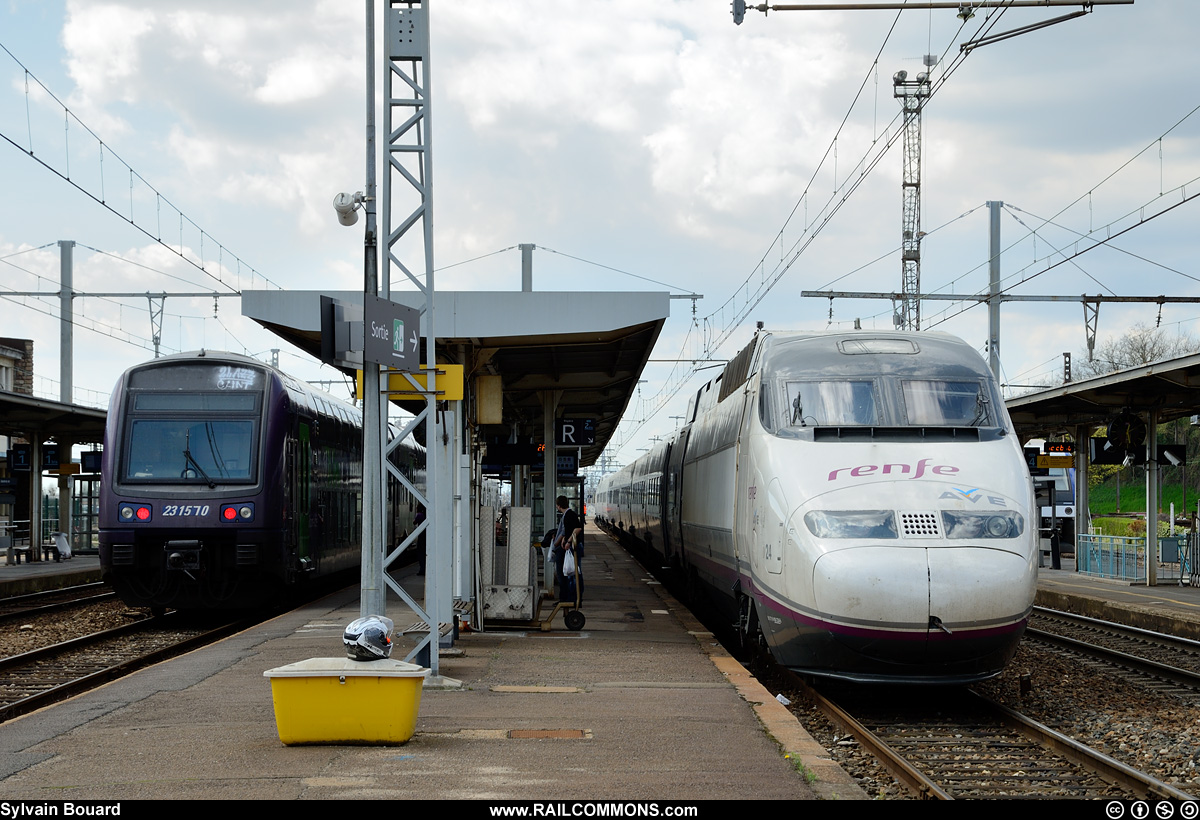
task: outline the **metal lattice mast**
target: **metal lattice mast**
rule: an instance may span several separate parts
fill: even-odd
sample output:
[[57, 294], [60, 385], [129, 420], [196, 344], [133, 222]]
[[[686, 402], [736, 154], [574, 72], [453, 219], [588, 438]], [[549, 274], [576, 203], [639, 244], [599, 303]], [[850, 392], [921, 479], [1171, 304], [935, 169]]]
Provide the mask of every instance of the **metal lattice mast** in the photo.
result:
[[[383, 133], [387, 134], [386, 165], [382, 178], [381, 210], [386, 249], [381, 289], [383, 298], [390, 298], [393, 269], [403, 274], [424, 296], [422, 319], [424, 325], [427, 405], [385, 449], [392, 450], [423, 421], [426, 435], [426, 490], [424, 495], [387, 461], [384, 467], [423, 504], [428, 512], [424, 526], [428, 551], [425, 603], [423, 611], [388, 574], [383, 580], [425, 619], [431, 630], [409, 657], [428, 647], [433, 677], [439, 677], [438, 644], [438, 623], [450, 620], [450, 542], [453, 532], [447, 475], [447, 452], [443, 439], [446, 424], [438, 419], [436, 398], [432, 210], [432, 153], [430, 87], [430, 41], [428, 1], [388, 0], [385, 39], [385, 99]], [[400, 554], [398, 548], [385, 559], [385, 566]], [[403, 544], [408, 545], [419, 533], [419, 527]]]
[[920, 330], [920, 247], [922, 235], [920, 230], [921, 190], [922, 112], [924, 103], [930, 95], [930, 82], [927, 70], [919, 73], [914, 80], [908, 80], [907, 72], [902, 70], [893, 75], [894, 97], [900, 100], [904, 115], [902, 198], [902, 278], [901, 299], [895, 323], [903, 329]]

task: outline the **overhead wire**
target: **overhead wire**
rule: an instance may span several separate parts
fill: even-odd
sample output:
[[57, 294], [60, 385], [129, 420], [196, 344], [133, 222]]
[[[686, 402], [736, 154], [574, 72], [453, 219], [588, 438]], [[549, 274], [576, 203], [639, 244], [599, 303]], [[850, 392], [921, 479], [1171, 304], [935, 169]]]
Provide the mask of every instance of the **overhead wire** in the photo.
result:
[[[832, 216], [857, 188], [865, 178], [868, 173], [876, 167], [888, 150], [902, 134], [899, 130], [890, 134], [885, 143], [884, 149], [873, 157], [864, 156], [855, 167], [861, 168], [864, 162], [868, 163], [865, 169], [860, 171], [859, 175], [850, 186], [849, 190], [842, 194], [842, 198], [838, 203], [834, 210], [829, 216], [831, 218]], [[927, 100], [932, 99], [949, 78], [958, 68], [965, 59], [966, 54], [961, 51], [956, 56], [948, 68], [946, 68], [940, 76], [933, 81], [930, 94]], [[793, 208], [785, 222], [784, 228], [780, 230], [778, 236], [782, 234], [790, 220], [795, 216], [800, 204], [808, 193], [818, 173], [820, 172], [821, 164], [819, 164], [817, 169], [810, 180], [809, 186]], [[759, 301], [770, 289], [787, 270], [803, 250], [810, 244], [806, 242], [793, 256], [783, 271], [778, 272], [772, 282], [760, 296]], [[862, 90], [865, 85], [865, 79], [855, 96], [854, 102], [851, 105], [838, 128], [834, 138], [835, 141], [845, 126]], [[990, 14], [981, 26], [981, 31], [985, 30], [982, 26], [987, 25], [987, 30], [990, 30], [998, 22], [1000, 15], [1008, 8], [1007, 6], [996, 10], [999, 14]], [[945, 56], [959, 36], [966, 24], [964, 20], [951, 39], [951, 41], [943, 51], [942, 56], [939, 60], [939, 64], [944, 63]], [[872, 70], [876, 67], [883, 49], [894, 30], [896, 24], [899, 18], [898, 14], [891, 27], [872, 64]], [[885, 128], [885, 133], [889, 131], [892, 124], [903, 117], [903, 112], [898, 112]], [[817, 233], [829, 220], [828, 218], [820, 223]], [[791, 247], [795, 250], [800, 241], [800, 239]], [[879, 136], [872, 143], [873, 148], [878, 141]], [[750, 277], [743, 281], [743, 286], [749, 281]], [[839, 191], [835, 191], [834, 197], [831, 197], [831, 202], [836, 196]], [[766, 258], [766, 254], [763, 254], [762, 260]], [[715, 312], [705, 319], [709, 319]], [[825, 156], [828, 157], [828, 148]], [[751, 309], [754, 305], [749, 306]]]
[[[759, 287], [733, 319], [725, 322], [717, 338], [709, 339], [706, 335], [702, 340], [703, 350], [697, 361], [711, 361], [713, 353], [727, 340], [734, 330], [789, 270], [867, 177], [901, 135], [901, 130], [892, 131], [892, 125], [904, 115], [900, 111], [885, 125], [883, 137], [876, 135], [867, 151], [854, 166], [858, 175], [851, 173], [834, 191], [818, 214], [818, 220], [805, 228], [803, 234], [791, 245], [785, 265], [783, 258], [772, 273], [769, 284], [763, 272]], [[748, 287], [756, 272], [762, 271], [768, 257], [778, 242], [782, 252], [782, 237], [813, 189], [815, 181], [836, 148], [836, 144], [873, 72], [877, 71], [878, 62], [897, 25], [902, 12], [898, 12], [834, 135], [812, 174], [804, 191], [785, 219], [784, 224], [752, 270], [722, 305], [703, 319], [705, 327], [735, 301], [737, 294]], [[948, 68], [932, 84], [927, 103], [966, 59], [967, 53], [960, 49]], [[652, 402], [655, 406], [648, 415], [652, 416], [664, 407], [682, 387], [684, 381], [660, 391]], [[975, 36], [990, 32], [1009, 7], [1005, 6], [987, 13]], [[943, 52], [943, 59], [966, 26], [967, 21], [963, 20]], [[623, 440], [627, 441], [647, 422], [645, 416]], [[688, 379], [700, 371], [694, 365]], [[882, 148], [873, 154], [882, 139]]]
[[[1199, 192], [1190, 196], [1184, 200], [1159, 213], [1153, 215], [1140, 222], [1121, 231], [1109, 238], [1098, 241], [1097, 243], [1079, 251], [1064, 259], [1049, 265], [1044, 269], [1020, 281], [1009, 287], [1002, 289], [1001, 293], [1008, 293], [1015, 287], [1025, 283], [1060, 266], [1077, 257], [1096, 249], [1107, 245], [1110, 241], [1151, 221], [1200, 196]], [[976, 299], [976, 304], [972, 304], [932, 324], [931, 327], [949, 320], [979, 305]]]
[[[1177, 269], [1115, 245], [1109, 244], [1110, 249], [1189, 280], [1200, 283], [1200, 276], [1193, 276]], [[1088, 235], [1070, 227], [1056, 222], [1051, 218], [1045, 218], [1007, 202], [1003, 205], [1005, 209], [1028, 214], [1036, 219], [1042, 220], [1043, 224], [1047, 224], [1082, 238], [1088, 238]], [[1038, 235], [1036, 230], [1030, 229], [1031, 233]]]
[[[15, 137], [0, 131], [1, 138], [142, 233], [229, 290], [239, 290], [208, 269], [203, 255], [205, 238], [214, 239], [161, 193], [109, 146], [12, 53], [8, 47], [0, 42], [0, 47], [25, 74], [27, 120], [29, 120], [28, 83], [31, 78], [64, 112], [64, 122], [68, 125], [73, 119], [100, 147], [100, 196], [81, 185], [69, 174], [69, 143], [65, 146], [67, 153], [67, 174], [37, 154], [33, 144], [32, 123], [29, 124], [28, 147], [23, 147]], [[111, 205], [105, 191], [103, 165], [106, 148], [109, 156], [120, 162], [129, 173], [130, 195], [130, 212], [127, 216]], [[159, 216], [157, 231], [153, 232], [136, 221], [133, 212], [133, 185], [135, 178], [154, 194]], [[162, 239], [161, 222], [161, 203], [165, 203], [179, 216], [180, 242], [178, 250]], [[199, 261], [188, 256], [183, 239], [183, 224], [185, 220], [199, 232]], [[246, 264], [252, 278], [257, 276], [276, 288], [281, 287], [251, 266]], [[228, 250], [221, 243], [216, 242], [220, 258], [219, 267], [224, 268], [223, 258]], [[243, 261], [236, 254], [228, 253], [238, 264], [239, 286]]]
[[591, 261], [544, 246], [536, 245], [538, 249], [552, 253], [597, 267], [628, 276], [637, 279], [659, 285], [684, 293], [688, 293], [691, 289], [684, 288], [607, 265]]
[[[1089, 239], [1095, 244], [1071, 254], [1030, 275], [1024, 275], [1029, 265], [1005, 277], [1006, 282], [1017, 277], [1021, 278], [1004, 286], [1000, 292], [1007, 293], [1019, 286], [1101, 246], [1107, 246], [1194, 281], [1200, 281], [1200, 277], [1193, 276], [1129, 252], [1111, 244], [1114, 239], [1163, 215], [1196, 198], [1197, 194], [1187, 195], [1186, 188], [1200, 181], [1200, 177], [1194, 177], [1163, 193], [1160, 180], [1160, 194], [1148, 203], [1137, 207], [1098, 227], [1093, 227], [1085, 234], [1057, 224], [1056, 220], [1073, 207], [1085, 200], [1148, 152], [1161, 145], [1162, 141], [1200, 111], [1200, 105], [1196, 105], [1169, 127], [1096, 183], [1060, 209], [1052, 217], [1041, 217], [1013, 206], [1016, 211], [1030, 214], [1043, 222], [1077, 234], [1084, 239]], [[934, 317], [928, 326], [933, 327], [955, 318], [980, 304], [976, 301], [952, 313], [949, 308]], [[1144, 212], [1147, 206], [1179, 192], [1180, 200], [1147, 217]], [[1139, 220], [1114, 234], [1111, 228], [1136, 213], [1140, 214]], [[1010, 250], [1027, 237], [1022, 237], [1008, 245], [1003, 252]], [[1040, 235], [1038, 231], [1021, 222], [1030, 235]], [[1102, 232], [1106, 233], [1103, 238], [1095, 237]], [[972, 296], [980, 296], [979, 291]]]
[[[95, 326], [104, 327], [124, 334], [140, 341], [135, 346], [144, 347], [151, 345], [147, 349], [154, 349], [152, 340], [130, 333], [124, 326], [115, 326], [92, 317], [86, 317], [87, 321], [93, 323], [94, 327], [81, 322], [81, 316], [74, 316], [71, 320], [75, 326], [120, 340], [117, 336], [97, 330]], [[173, 275], [125, 258], [118, 255], [98, 250], [82, 243], [76, 243], [81, 247], [137, 267], [172, 278], [179, 279], [189, 284], [194, 284]], [[31, 307], [28, 303], [16, 301], [20, 299], [59, 299], [59, 292], [51, 291], [35, 296], [25, 294], [21, 296], [10, 296], [0, 290], [0, 297], [26, 307]], [[47, 281], [53, 281], [48, 277], [13, 263], [9, 259], [16, 253], [5, 257], [0, 257], [0, 262], [38, 279], [47, 279]], [[127, 300], [119, 299], [103, 295], [82, 294], [121, 308], [132, 307]], [[164, 313], [164, 319], [168, 317], [182, 319], [188, 319], [205, 318], [200, 316], [175, 313]], [[50, 247], [56, 243], [49, 243], [36, 249], [40, 250]], [[57, 311], [53, 311], [47, 314], [61, 319]], [[8, 287], [6, 284], [0, 287]], [[153, 295], [147, 293], [147, 297]]]

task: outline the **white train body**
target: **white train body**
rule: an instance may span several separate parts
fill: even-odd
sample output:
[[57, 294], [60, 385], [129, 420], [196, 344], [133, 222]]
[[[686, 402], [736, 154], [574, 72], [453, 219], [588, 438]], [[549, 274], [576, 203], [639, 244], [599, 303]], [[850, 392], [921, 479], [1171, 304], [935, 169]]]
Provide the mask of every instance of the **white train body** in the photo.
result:
[[605, 478], [598, 487], [596, 514], [615, 530], [637, 540], [708, 589], [751, 638], [760, 633], [779, 663], [804, 673], [867, 681], [962, 683], [997, 675], [1012, 657], [1029, 618], [1036, 584], [1037, 513], [1024, 457], [998, 391], [984, 361], [962, 341], [944, 334], [858, 333], [832, 334], [761, 334], [716, 379], [698, 392], [681, 433], [622, 470]]

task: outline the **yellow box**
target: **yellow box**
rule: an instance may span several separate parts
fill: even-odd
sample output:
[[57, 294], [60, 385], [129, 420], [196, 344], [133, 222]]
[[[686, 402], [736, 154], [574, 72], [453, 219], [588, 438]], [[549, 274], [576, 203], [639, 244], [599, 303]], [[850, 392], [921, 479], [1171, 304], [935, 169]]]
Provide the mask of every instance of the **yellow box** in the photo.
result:
[[423, 682], [431, 670], [393, 659], [358, 661], [347, 658], [315, 658], [263, 672], [270, 679], [278, 734], [284, 745], [325, 744], [370, 745], [396, 745], [408, 741], [414, 733]]
[[[459, 401], [464, 398], [464, 366], [453, 364], [438, 364], [435, 373], [435, 384], [438, 400]], [[421, 392], [427, 385], [427, 373], [423, 372], [410, 374], [421, 387], [418, 391], [403, 375], [395, 371], [390, 371], [385, 381], [385, 389], [380, 392], [387, 392], [389, 400], [424, 400], [426, 393]], [[363, 381], [363, 371], [357, 370], [355, 398], [361, 400], [364, 392]], [[422, 371], [427, 371], [431, 368], [427, 365], [421, 365]]]

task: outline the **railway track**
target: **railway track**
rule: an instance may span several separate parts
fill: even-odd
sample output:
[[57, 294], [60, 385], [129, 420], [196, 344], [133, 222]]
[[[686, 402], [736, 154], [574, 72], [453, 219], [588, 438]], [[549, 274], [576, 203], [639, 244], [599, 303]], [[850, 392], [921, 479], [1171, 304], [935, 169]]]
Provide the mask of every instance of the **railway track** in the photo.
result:
[[0, 601], [0, 624], [34, 616], [49, 614], [105, 601], [115, 600], [116, 596], [107, 585], [101, 582], [97, 582], [72, 587], [5, 598]]
[[1150, 680], [1154, 689], [1168, 694], [1195, 699], [1200, 693], [1200, 642], [1107, 621], [1036, 607], [1034, 617], [1026, 633], [1027, 638], [1064, 649], [1112, 665], [1131, 670]]
[[154, 663], [215, 641], [246, 628], [251, 622], [243, 621], [214, 626], [185, 621], [180, 615], [170, 614], [81, 637], [0, 660], [0, 722], [80, 693]]
[[916, 796], [925, 799], [988, 798], [1031, 798], [1122, 799], [1145, 798], [1191, 800], [1188, 794], [1029, 719], [1015, 711], [963, 688], [920, 694], [905, 689], [902, 696], [881, 698], [879, 690], [850, 691], [844, 701], [836, 704], [829, 695], [796, 682], [829, 719], [839, 725]]
[[[870, 687], [839, 687], [838, 698], [845, 692], [856, 692], [853, 703], [839, 703], [780, 668], [765, 653], [748, 660], [755, 674], [788, 698], [807, 697], [826, 722], [838, 728], [832, 734], [813, 724], [813, 714], [792, 706], [806, 726], [831, 751], [833, 757], [863, 782], [869, 793], [895, 798], [893, 779], [913, 796], [926, 799], [987, 798], [1163, 799], [1195, 801], [1191, 794], [1079, 740], [1045, 725], [966, 688], [937, 688], [931, 693], [912, 688], [893, 690]], [[1147, 654], [1145, 648], [1162, 641], [1133, 629], [1132, 637], [1123, 638], [1126, 655]], [[1036, 675], [1040, 667], [1033, 666], [1039, 689], [1053, 709], [1061, 681]], [[709, 624], [734, 656], [742, 654], [730, 630]], [[1127, 679], [1129, 663], [1114, 665], [1117, 655], [1096, 664]], [[1073, 725], [1072, 720], [1051, 712], [1041, 719]], [[1171, 642], [1167, 652], [1179, 654], [1188, 645]], [[879, 702], [908, 704], [905, 709], [880, 708]], [[872, 775], [868, 769], [881, 767], [886, 773]], [[1049, 619], [1051, 612], [1043, 609], [1038, 619]], [[1011, 670], [1014, 691], [1019, 669]], [[1073, 659], [1073, 671], [1083, 668]]]

